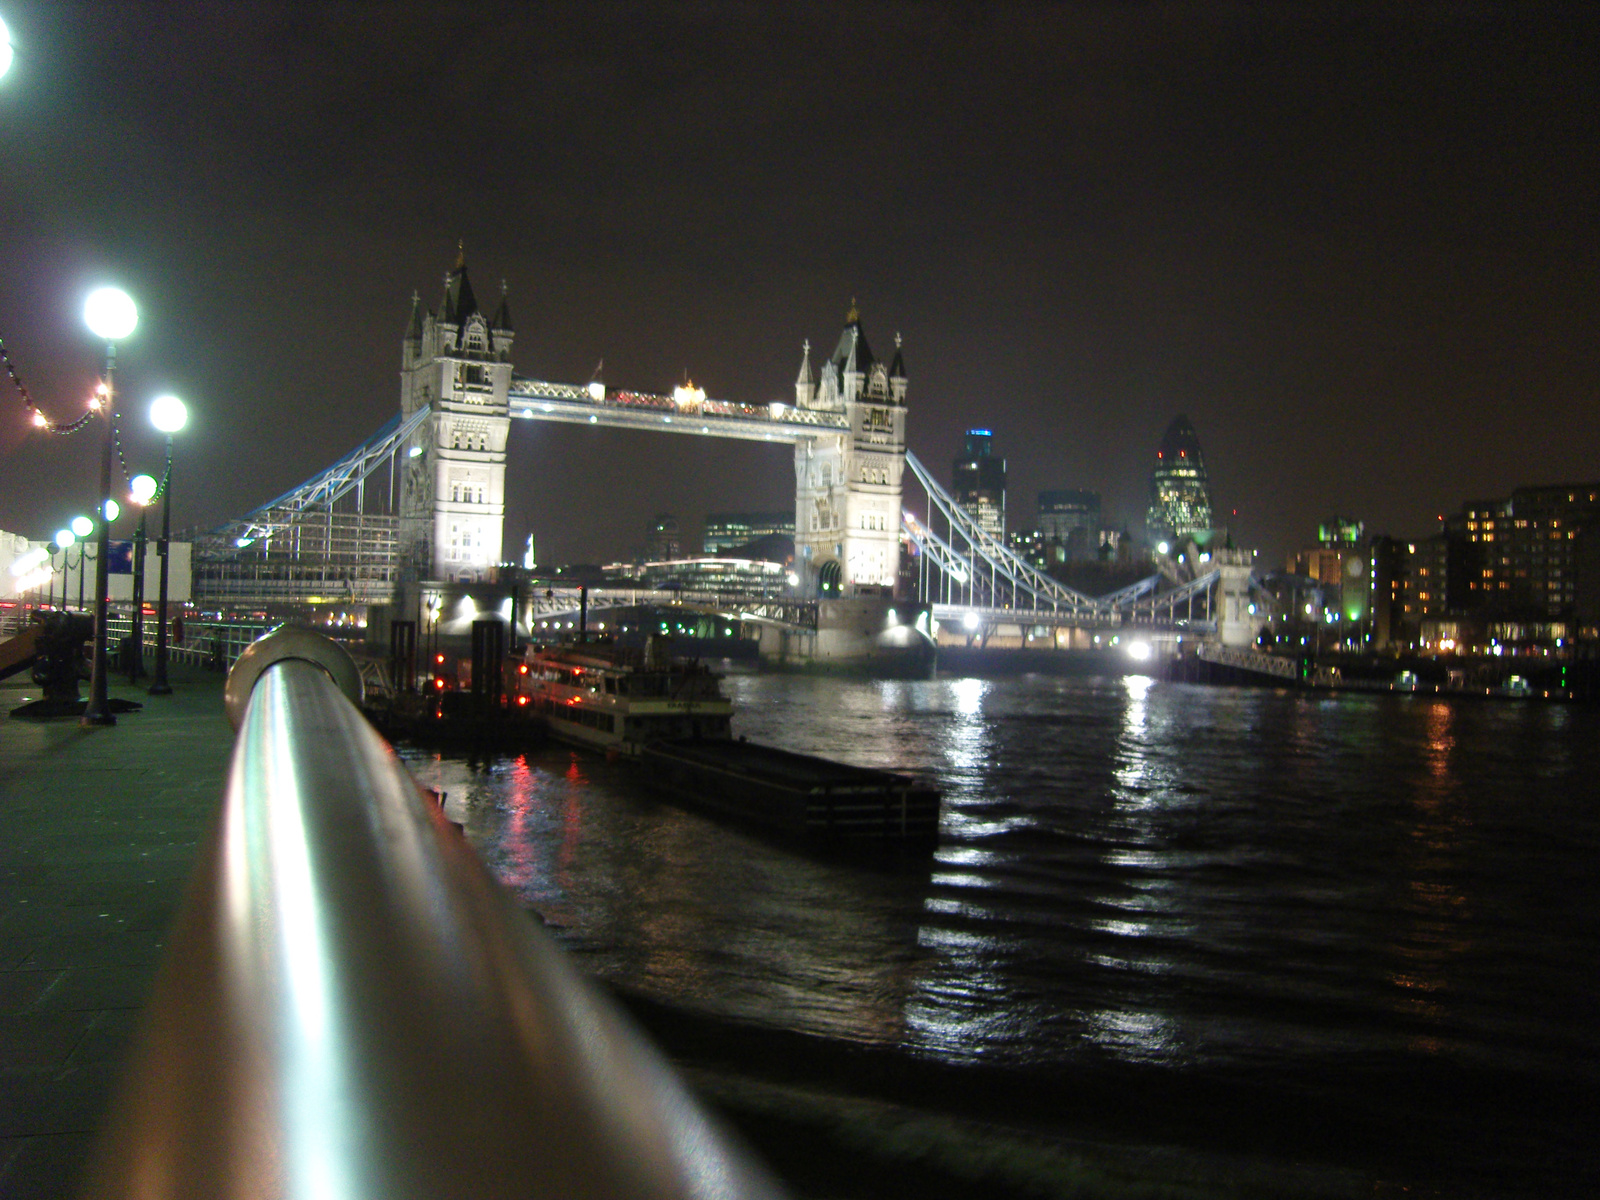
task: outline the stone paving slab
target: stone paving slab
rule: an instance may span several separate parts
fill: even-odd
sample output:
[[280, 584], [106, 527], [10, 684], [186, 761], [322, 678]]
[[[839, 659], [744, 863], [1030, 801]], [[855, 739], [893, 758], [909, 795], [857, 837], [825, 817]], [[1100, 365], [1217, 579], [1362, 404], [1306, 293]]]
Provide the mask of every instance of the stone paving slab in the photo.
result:
[[221, 705], [222, 675], [178, 664], [169, 671], [175, 694], [154, 698], [113, 678], [109, 694], [143, 703], [140, 711], [119, 715], [116, 726], [86, 729], [70, 719], [41, 724], [10, 719], [10, 711], [40, 693], [23, 675], [0, 683], [0, 1197], [71, 1197], [117, 1080], [200, 844], [216, 816], [232, 740]]

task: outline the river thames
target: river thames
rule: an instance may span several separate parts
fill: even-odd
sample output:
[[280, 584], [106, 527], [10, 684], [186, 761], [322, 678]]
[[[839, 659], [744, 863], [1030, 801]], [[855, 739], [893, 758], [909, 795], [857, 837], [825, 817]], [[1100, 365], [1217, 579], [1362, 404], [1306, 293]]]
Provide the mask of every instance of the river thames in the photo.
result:
[[1219, 1154], [1266, 1173], [1266, 1192], [1498, 1196], [1590, 1193], [1597, 1179], [1591, 1143], [1600, 1088], [1600, 868], [1600, 709], [1546, 703], [1199, 687], [1147, 679], [1046, 677], [884, 682], [731, 673], [736, 733], [789, 749], [923, 775], [943, 792], [941, 839], [932, 854], [877, 863], [814, 856], [652, 798], [630, 766], [555, 747], [477, 761], [407, 751], [418, 778], [449, 793], [449, 808], [490, 866], [588, 970], [624, 992], [729, 1028], [803, 1036], [805, 1046], [870, 1056], [875, 1078], [928, 1106], [1060, 1135]]

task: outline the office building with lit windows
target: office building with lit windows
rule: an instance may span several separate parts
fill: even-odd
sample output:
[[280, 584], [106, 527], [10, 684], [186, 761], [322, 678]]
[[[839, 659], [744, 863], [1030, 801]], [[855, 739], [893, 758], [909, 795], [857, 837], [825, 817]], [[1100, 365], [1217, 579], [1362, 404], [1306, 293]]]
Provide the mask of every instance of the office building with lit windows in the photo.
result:
[[1571, 620], [1580, 600], [1580, 565], [1585, 534], [1600, 527], [1600, 482], [1522, 487], [1503, 500], [1469, 501], [1446, 521], [1446, 535], [1459, 549], [1459, 568], [1453, 572], [1461, 582], [1461, 594], [1451, 596], [1451, 607], [1493, 619], [1545, 622]]
[[682, 557], [682, 544], [679, 521], [675, 514], [663, 513], [657, 515], [650, 524], [646, 536], [644, 556], [647, 561], [662, 561], [675, 560]]
[[780, 512], [744, 512], [708, 514], [705, 519], [703, 535], [703, 552], [708, 555], [726, 554], [766, 538], [781, 537], [793, 538], [795, 531], [795, 514], [792, 509]]
[[965, 437], [965, 454], [954, 459], [952, 494], [957, 503], [974, 518], [981, 528], [1003, 542], [1005, 537], [1006, 495], [1006, 459], [992, 456], [992, 431], [985, 429], [969, 429]]
[[1096, 557], [1100, 546], [1101, 497], [1098, 492], [1073, 488], [1038, 492], [1036, 526], [1042, 540], [1046, 556], [1053, 562], [1086, 560]]
[[1207, 471], [1195, 429], [1186, 416], [1179, 414], [1168, 426], [1158, 447], [1156, 465], [1152, 471], [1150, 488], [1151, 498], [1147, 516], [1147, 532], [1152, 546], [1164, 540], [1208, 535], [1214, 526]]

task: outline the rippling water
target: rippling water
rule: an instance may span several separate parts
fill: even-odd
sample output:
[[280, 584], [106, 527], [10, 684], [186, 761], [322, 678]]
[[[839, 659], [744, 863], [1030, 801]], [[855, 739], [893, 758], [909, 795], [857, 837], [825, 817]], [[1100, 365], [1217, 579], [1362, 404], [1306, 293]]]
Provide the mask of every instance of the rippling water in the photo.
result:
[[450, 807], [492, 867], [595, 973], [700, 1012], [848, 1040], [1063, 1089], [1090, 1075], [1155, 1108], [1209, 1105], [1240, 1146], [1327, 1160], [1360, 1171], [1499, 1195], [1594, 1183], [1588, 1141], [1600, 1079], [1596, 992], [1600, 943], [1600, 711], [1559, 705], [1195, 687], [1133, 677], [879, 682], [735, 674], [736, 728], [751, 739], [867, 765], [919, 771], [944, 792], [941, 842], [932, 857], [881, 868], [811, 857], [645, 796], [627, 766], [557, 749], [475, 763], [413, 755], [418, 776], [450, 793]]

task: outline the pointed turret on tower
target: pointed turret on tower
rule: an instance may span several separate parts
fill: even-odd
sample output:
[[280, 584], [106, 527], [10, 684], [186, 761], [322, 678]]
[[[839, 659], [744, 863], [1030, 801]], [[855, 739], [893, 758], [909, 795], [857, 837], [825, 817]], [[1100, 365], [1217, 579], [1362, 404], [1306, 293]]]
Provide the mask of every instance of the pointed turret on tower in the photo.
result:
[[507, 335], [514, 333], [514, 329], [508, 303], [508, 290], [506, 282], [502, 279], [500, 301], [491, 320], [491, 328], [496, 335], [497, 344], [502, 334]]
[[463, 249], [460, 249], [454, 268], [445, 277], [445, 295], [441, 306], [440, 319], [450, 324], [459, 325], [474, 315], [481, 315], [469, 278]]
[[904, 407], [908, 382], [903, 358], [901, 333], [896, 332], [894, 340], [895, 344], [895, 354], [889, 369], [889, 377], [893, 403]]
[[796, 406], [807, 410], [813, 406], [816, 395], [816, 378], [810, 359], [810, 344], [808, 338], [803, 343], [803, 358], [796, 381]]
[[867, 375], [875, 361], [862, 329], [859, 310], [854, 299], [852, 299], [838, 346], [830, 362], [837, 377], [837, 387], [841, 399], [846, 405], [859, 397]]

